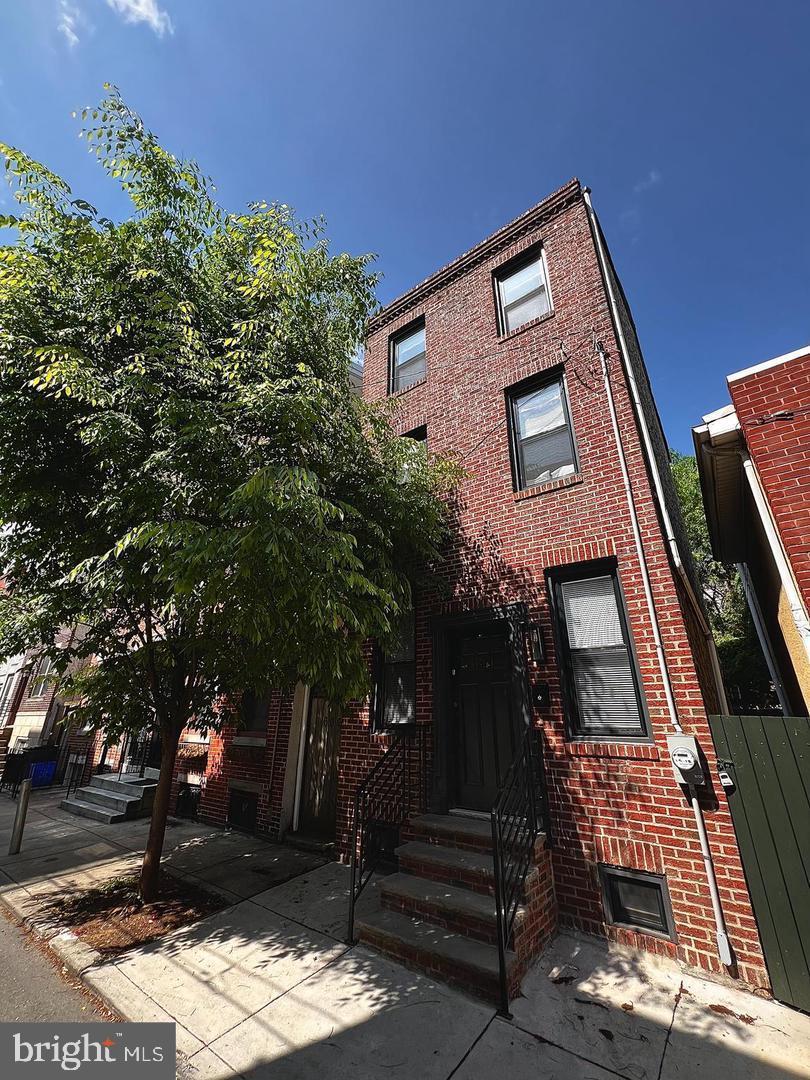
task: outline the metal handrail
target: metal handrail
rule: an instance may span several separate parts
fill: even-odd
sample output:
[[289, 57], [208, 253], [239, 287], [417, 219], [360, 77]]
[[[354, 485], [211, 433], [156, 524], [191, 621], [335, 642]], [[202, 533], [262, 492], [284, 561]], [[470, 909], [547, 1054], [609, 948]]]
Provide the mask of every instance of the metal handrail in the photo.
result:
[[532, 862], [536, 839], [548, 823], [545, 786], [542, 782], [542, 754], [536, 744], [541, 734], [530, 726], [526, 731], [519, 748], [507, 772], [491, 812], [497, 940], [499, 963], [500, 1014], [509, 1016], [509, 995], [506, 957], [511, 943], [514, 924], [524, 884]]
[[[399, 828], [411, 814], [421, 812], [426, 806], [426, 770], [424, 726], [417, 725], [394, 735], [389, 747], [375, 764], [357, 789], [354, 796], [351, 850], [351, 880], [347, 936], [347, 941], [353, 944], [356, 902], [379, 864], [383, 848], [380, 841], [380, 831], [386, 828]], [[413, 777], [414, 769], [418, 770], [418, 777]], [[414, 748], [417, 753], [414, 763]]]
[[94, 748], [92, 744], [87, 749], [83, 758], [69, 762], [66, 771], [66, 798], [70, 797], [71, 793], [76, 791], [83, 786], [85, 776], [89, 771], [92, 776], [92, 759]]

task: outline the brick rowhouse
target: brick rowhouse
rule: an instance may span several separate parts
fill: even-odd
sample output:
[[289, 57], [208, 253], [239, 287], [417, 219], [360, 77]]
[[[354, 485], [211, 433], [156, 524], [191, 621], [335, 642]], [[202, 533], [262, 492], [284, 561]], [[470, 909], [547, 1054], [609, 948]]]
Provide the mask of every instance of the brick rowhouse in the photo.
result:
[[[457, 458], [466, 470], [454, 502], [457, 533], [434, 574], [435, 586], [415, 597], [416, 722], [428, 726], [432, 737], [431, 809], [445, 812], [455, 804], [447, 782], [447, 764], [462, 752], [440, 710], [447, 657], [433, 661], [443, 621], [462, 613], [511, 612], [518, 625], [532, 721], [542, 732], [550, 816], [553, 886], [561, 924], [721, 973], [713, 910], [693, 812], [674, 778], [665, 743], [673, 724], [656, 636], [657, 627], [678, 720], [686, 733], [696, 736], [708, 760], [710, 780], [700, 796], [728, 932], [742, 980], [757, 987], [769, 985], [726, 800], [719, 785], [706, 712], [722, 710], [704, 619], [689, 587], [689, 553], [682, 538], [665, 443], [629, 311], [607, 254], [601, 260], [584, 191], [576, 179], [384, 308], [369, 324], [362, 394], [370, 401], [394, 397], [394, 422], [399, 433], [426, 433], [428, 452]], [[556, 580], [615, 573], [646, 728], [642, 736], [586, 738], [574, 734], [561, 673], [561, 627], [552, 602]], [[212, 742], [200, 813], [210, 819], [226, 821], [229, 793], [242, 787], [255, 794], [257, 827], [281, 836], [297, 822], [303, 731], [294, 718], [307, 705], [301, 686], [294, 696], [274, 695], [262, 733], [227, 732]], [[518, 490], [510, 390], [544, 374], [561, 381], [575, 447], [575, 467], [547, 481]], [[348, 851], [353, 793], [388, 744], [389, 735], [376, 729], [368, 700], [346, 710], [339, 731], [335, 839], [339, 853]], [[669, 934], [627, 928], [603, 904], [603, 868], [642, 872], [642, 882], [664, 877], [671, 907]], [[506, 293], [498, 299], [505, 268], [521, 270], [521, 257], [542, 261], [550, 310], [512, 330], [506, 329]], [[404, 389], [390, 393], [395, 347], [402, 330], [424, 328], [424, 374]], [[607, 389], [611, 392], [643, 553], [641, 564]], [[552, 914], [533, 945], [541, 946], [555, 921]], [[636, 405], [628, 378], [628, 362], [635, 382]], [[542, 647], [530, 649], [530, 629]]]
[[787, 715], [807, 715], [810, 710], [810, 480], [810, 345], [727, 376], [731, 404], [705, 416], [693, 433], [711, 539], [717, 557], [738, 564], [745, 583], [750, 609], [782, 708]]

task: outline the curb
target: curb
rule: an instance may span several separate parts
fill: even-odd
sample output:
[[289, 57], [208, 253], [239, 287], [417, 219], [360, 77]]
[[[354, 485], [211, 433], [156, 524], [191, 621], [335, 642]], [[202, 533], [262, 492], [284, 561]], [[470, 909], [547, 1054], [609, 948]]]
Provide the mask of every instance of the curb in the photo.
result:
[[70, 929], [59, 923], [39, 918], [34, 915], [26, 915], [24, 909], [3, 892], [0, 896], [0, 904], [12, 917], [17, 924], [30, 932], [51, 950], [66, 969], [83, 982], [89, 991], [102, 1000], [107, 1007], [126, 1021], [130, 1020], [108, 996], [86, 982], [83, 977], [86, 970], [106, 961], [101, 953], [84, 942]]

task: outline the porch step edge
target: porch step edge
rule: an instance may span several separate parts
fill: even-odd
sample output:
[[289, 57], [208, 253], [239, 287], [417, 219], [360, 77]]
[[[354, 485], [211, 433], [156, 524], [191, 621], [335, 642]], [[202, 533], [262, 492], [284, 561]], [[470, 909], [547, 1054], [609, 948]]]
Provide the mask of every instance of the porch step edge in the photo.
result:
[[68, 798], [61, 801], [60, 808], [75, 815], [88, 818], [108, 824], [118, 823], [127, 820], [126, 814], [106, 809], [99, 804], [85, 802], [78, 799]]
[[406, 829], [417, 838], [427, 837], [431, 838], [429, 842], [437, 842], [467, 850], [491, 851], [492, 845], [491, 822], [487, 819], [471, 818], [446, 814], [425, 814], [409, 819]]
[[[396, 961], [489, 999], [497, 994], [499, 982], [498, 950], [495, 946], [437, 926], [428, 921], [384, 909], [358, 918], [357, 927], [360, 940], [384, 953]], [[507, 954], [507, 970], [510, 974], [517, 964], [517, 956], [510, 950]]]

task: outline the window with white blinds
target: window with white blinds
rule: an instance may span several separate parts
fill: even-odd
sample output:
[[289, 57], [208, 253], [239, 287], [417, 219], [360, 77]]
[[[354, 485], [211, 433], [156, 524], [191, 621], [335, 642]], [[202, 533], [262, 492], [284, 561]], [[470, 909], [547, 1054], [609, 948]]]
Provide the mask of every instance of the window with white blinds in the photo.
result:
[[566, 394], [563, 379], [559, 375], [508, 393], [511, 420], [515, 486], [520, 490], [573, 474], [576, 470], [576, 456]]
[[580, 737], [598, 737], [637, 738], [645, 735], [645, 723], [640, 701], [638, 680], [627, 634], [627, 627], [614, 571], [587, 577], [561, 580], [557, 583], [558, 613], [561, 623], [561, 638], [567, 669], [573, 733]]

